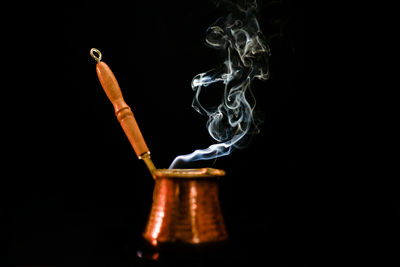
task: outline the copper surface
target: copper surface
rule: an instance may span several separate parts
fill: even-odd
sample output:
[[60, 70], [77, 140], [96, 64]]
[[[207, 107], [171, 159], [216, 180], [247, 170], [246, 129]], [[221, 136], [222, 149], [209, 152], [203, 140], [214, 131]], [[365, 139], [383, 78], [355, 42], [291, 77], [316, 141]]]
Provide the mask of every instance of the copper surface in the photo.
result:
[[209, 168], [201, 169], [159, 169], [154, 172], [155, 180], [155, 186], [153, 194], [153, 201], [150, 215], [143, 236], [148, 242], [154, 246], [164, 243], [175, 243], [200, 244], [226, 240], [228, 236], [220, 207], [218, 195], [218, 178], [225, 175], [225, 171]]

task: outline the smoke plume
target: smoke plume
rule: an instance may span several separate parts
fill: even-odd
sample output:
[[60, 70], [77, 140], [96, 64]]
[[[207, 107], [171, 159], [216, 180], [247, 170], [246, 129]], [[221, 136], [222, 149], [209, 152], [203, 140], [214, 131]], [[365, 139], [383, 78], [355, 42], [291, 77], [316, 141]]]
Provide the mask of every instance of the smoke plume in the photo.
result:
[[[225, 56], [224, 62], [209, 71], [198, 74], [192, 79], [191, 87], [195, 93], [192, 104], [193, 108], [202, 115], [208, 116], [207, 127], [209, 134], [217, 143], [212, 145], [205, 149], [196, 150], [190, 154], [177, 156], [169, 167], [174, 169], [184, 162], [212, 159], [230, 154], [233, 148], [240, 148], [250, 134], [250, 129], [255, 125], [253, 112], [256, 102], [250, 88], [251, 82], [254, 78], [265, 80], [269, 78], [268, 63], [270, 50], [262, 34], [256, 16], [257, 6], [256, 1], [235, 6], [235, 11], [219, 19], [207, 29], [206, 42], [209, 46], [222, 51]], [[200, 94], [209, 88], [213, 90], [223, 90], [222, 96], [219, 105], [209, 106], [203, 105], [199, 100]]]

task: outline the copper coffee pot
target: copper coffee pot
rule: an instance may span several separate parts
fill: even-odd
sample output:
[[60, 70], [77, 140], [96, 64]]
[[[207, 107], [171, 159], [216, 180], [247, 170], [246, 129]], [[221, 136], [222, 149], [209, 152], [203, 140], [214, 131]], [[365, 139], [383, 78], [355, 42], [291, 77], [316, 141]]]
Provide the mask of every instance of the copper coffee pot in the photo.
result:
[[221, 211], [218, 196], [218, 178], [225, 175], [225, 171], [209, 168], [201, 169], [163, 169], [155, 171], [154, 175], [156, 180], [153, 196], [153, 202], [151, 212], [143, 236], [148, 242], [154, 246], [178, 242], [182, 243], [197, 244], [222, 241], [228, 237]]
[[218, 197], [218, 179], [225, 175], [225, 171], [211, 168], [189, 169], [157, 169], [150, 158], [150, 153], [131, 110], [124, 100], [116, 78], [106, 63], [101, 61], [102, 56], [99, 50], [92, 48], [90, 54], [97, 62], [96, 68], [98, 77], [103, 88], [109, 99], [113, 104], [116, 116], [139, 159], [143, 159], [155, 182], [152, 207], [149, 218], [143, 234], [144, 239], [153, 247], [157, 248], [165, 244], [177, 244], [200, 245], [227, 240], [228, 236], [222, 214]]

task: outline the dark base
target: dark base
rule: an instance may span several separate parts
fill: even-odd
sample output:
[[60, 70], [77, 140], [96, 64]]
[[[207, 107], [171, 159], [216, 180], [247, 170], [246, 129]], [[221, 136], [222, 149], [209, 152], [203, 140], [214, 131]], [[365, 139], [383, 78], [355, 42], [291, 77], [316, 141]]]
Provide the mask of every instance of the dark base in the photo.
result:
[[157, 246], [153, 246], [146, 241], [142, 241], [141, 248], [137, 250], [137, 262], [143, 264], [139, 266], [205, 266], [205, 264], [225, 263], [229, 257], [228, 252], [229, 242], [225, 241], [215, 242], [195, 245], [179, 243], [168, 243], [158, 244]]

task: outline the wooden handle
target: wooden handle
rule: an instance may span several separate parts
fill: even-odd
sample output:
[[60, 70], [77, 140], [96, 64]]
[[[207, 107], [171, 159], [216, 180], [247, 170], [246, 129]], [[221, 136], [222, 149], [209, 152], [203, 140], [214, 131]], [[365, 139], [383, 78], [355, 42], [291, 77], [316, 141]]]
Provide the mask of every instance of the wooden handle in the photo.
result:
[[125, 102], [122, 95], [119, 85], [114, 75], [111, 70], [107, 65], [107, 64], [99, 60], [96, 66], [97, 75], [104, 90], [109, 99], [112, 103], [114, 107], [115, 113], [121, 126], [123, 129], [138, 157], [141, 158], [144, 154], [149, 154], [149, 150], [142, 135], [138, 125], [130, 108]]

